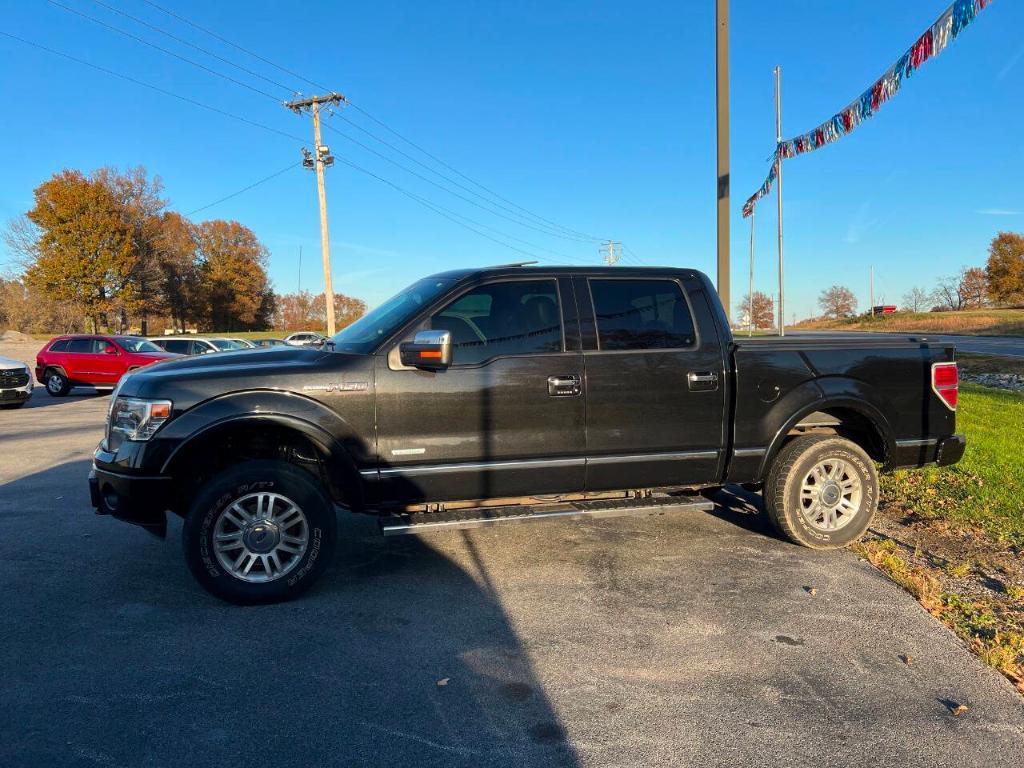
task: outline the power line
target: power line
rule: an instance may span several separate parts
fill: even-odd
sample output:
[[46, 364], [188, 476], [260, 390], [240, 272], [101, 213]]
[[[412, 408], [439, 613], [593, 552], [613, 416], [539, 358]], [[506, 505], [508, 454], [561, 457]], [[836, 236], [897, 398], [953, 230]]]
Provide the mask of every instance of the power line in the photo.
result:
[[146, 21], [99, 0], [91, 0], [96, 4], [110, 11], [157, 32], [169, 38], [218, 60], [252, 76], [289, 92], [294, 92], [295, 89], [265, 76], [253, 70], [249, 69], [221, 56], [215, 52], [206, 49]]
[[219, 108], [176, 93], [152, 84], [63, 52], [4, 31], [0, 30], [1, 35], [38, 49], [112, 76], [221, 115], [287, 138], [303, 144], [304, 140], [300, 137]]
[[46, 0], [52, 5], [79, 16], [115, 32], [198, 68], [223, 79], [278, 102], [279, 100], [276, 96], [202, 64], [112, 25], [88, 14], [54, 0]]
[[[64, 52], [1, 30], [0, 35], [37, 49], [111, 76], [220, 115], [303, 144], [306, 140], [295, 135], [177, 93]], [[431, 210], [444, 218], [497, 244], [541, 261], [551, 260], [493, 237], [459, 220], [460, 218], [497, 233], [510, 240], [527, 243], [518, 238], [464, 216], [406, 190], [388, 179], [372, 172], [340, 156], [339, 161], [360, 172], [387, 185]], [[243, 192], [274, 177], [294, 166], [290, 166], [273, 175], [200, 209], [193, 210], [190, 215]], [[552, 251], [548, 251], [568, 260], [574, 258]]]
[[547, 236], [579, 241], [579, 239], [540, 228], [532, 224], [514, 218], [451, 189], [420, 173], [406, 166], [345, 133], [329, 123], [324, 123], [325, 127], [374, 155], [399, 168], [409, 174], [459, 199], [491, 214], [520, 226], [539, 232]]
[[299, 79], [314, 87], [326, 92], [332, 89], [308, 79], [300, 74], [279, 65], [262, 56], [239, 45], [230, 40], [195, 22], [150, 0], [141, 0], [148, 5], [167, 15], [172, 17], [250, 56], [291, 76]]
[[[436, 187], [494, 215], [518, 225], [531, 229], [547, 236], [580, 241], [586, 238], [580, 236], [564, 234], [539, 227], [533, 224], [522, 221], [522, 216], [512, 211], [518, 218], [501, 213], [493, 208], [491, 202], [486, 206], [451, 190], [427, 177], [412, 170], [395, 160], [328, 124], [327, 127], [349, 141], [382, 159]], [[278, 102], [275, 96], [241, 81], [212, 69], [200, 63], [155, 44], [124, 30], [54, 0], [47, 0], [51, 4], [164, 53], [214, 75], [258, 93]], [[472, 194], [486, 200], [477, 193], [435, 171], [382, 139], [373, 137], [434, 173]], [[343, 117], [350, 124], [356, 125]], [[99, 0], [93, 1], [103, 5]]]
[[[557, 223], [535, 213], [502, 196], [493, 190], [463, 173], [385, 123], [360, 106], [349, 101], [347, 103], [366, 117], [439, 165], [482, 190], [496, 199], [549, 226], [582, 239], [593, 241], [600, 241], [604, 239]], [[300, 80], [324, 92], [328, 92], [332, 89], [244, 47], [174, 11], [170, 10], [151, 0], [142, 0], [146, 4], [167, 15], [202, 32], [223, 43], [276, 69]], [[373, 134], [378, 141], [394, 147]]]
[[221, 198], [203, 206], [190, 211], [184, 215], [188, 217], [236, 197], [281, 175], [292, 169], [301, 165], [303, 161], [298, 161], [283, 168], [247, 186]]
[[[497, 203], [469, 187], [444, 174], [363, 127], [340, 112], [331, 111], [332, 115], [337, 117], [363, 133], [419, 166], [443, 179], [458, 188], [484, 201], [517, 217], [522, 221], [523, 215], [517, 212], [514, 207]], [[583, 235], [574, 234], [558, 225], [550, 224], [540, 217], [530, 214], [539, 221], [544, 222], [545, 230], [538, 229], [538, 231], [557, 230], [550, 232], [551, 236], [586, 242], [598, 239]], [[345, 138], [354, 141], [345, 134], [341, 134]]]
[[349, 105], [383, 128], [450, 171], [467, 181], [473, 184], [499, 200], [520, 210], [552, 226], [585, 239], [595, 241], [601, 241], [605, 239], [598, 237], [569, 228], [546, 219], [511, 201], [464, 174], [404, 136], [356, 104], [349, 101]]

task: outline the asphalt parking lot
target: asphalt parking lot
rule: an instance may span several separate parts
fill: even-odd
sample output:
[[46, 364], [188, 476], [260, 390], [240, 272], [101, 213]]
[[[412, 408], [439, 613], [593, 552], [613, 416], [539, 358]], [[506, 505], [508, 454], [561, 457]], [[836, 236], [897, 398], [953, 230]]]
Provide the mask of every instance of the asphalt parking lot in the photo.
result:
[[177, 520], [164, 543], [129, 525], [91, 514], [85, 480], [92, 448], [100, 437], [108, 397], [77, 390], [65, 399], [51, 399], [40, 387], [26, 409], [0, 412], [0, 581], [4, 588], [0, 644], [0, 766], [366, 765], [467, 766], [814, 765], [1019, 766], [1024, 738], [1024, 701], [1001, 676], [984, 667], [914, 601], [850, 552], [816, 554], [775, 538], [752, 498], [721, 494], [715, 512], [582, 523], [556, 522], [382, 540], [371, 521], [343, 513], [337, 563], [303, 600], [283, 605], [244, 609], [219, 603], [194, 584], [182, 561]]

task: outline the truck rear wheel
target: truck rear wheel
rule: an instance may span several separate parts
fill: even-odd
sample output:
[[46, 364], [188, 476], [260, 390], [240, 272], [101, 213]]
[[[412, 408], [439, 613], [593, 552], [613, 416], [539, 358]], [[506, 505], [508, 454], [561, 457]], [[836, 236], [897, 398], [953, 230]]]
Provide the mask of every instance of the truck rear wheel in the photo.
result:
[[776, 529], [793, 542], [813, 549], [835, 549], [849, 545], [861, 537], [869, 526], [877, 508], [879, 491], [878, 475], [873, 461], [858, 445], [846, 439], [829, 435], [808, 435], [795, 438], [786, 444], [775, 459], [764, 486], [764, 499], [767, 512]]
[[225, 470], [203, 486], [193, 500], [183, 526], [183, 546], [187, 564], [193, 575], [208, 592], [224, 600], [240, 604], [259, 604], [285, 601], [298, 596], [313, 584], [329, 564], [335, 547], [336, 519], [333, 504], [317, 480], [307, 472], [283, 461], [260, 460], [247, 462]]

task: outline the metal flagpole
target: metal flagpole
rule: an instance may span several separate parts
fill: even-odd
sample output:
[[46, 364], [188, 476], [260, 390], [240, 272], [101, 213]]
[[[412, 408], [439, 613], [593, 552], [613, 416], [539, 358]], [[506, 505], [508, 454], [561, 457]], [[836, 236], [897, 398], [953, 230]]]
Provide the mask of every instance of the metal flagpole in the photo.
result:
[[[778, 223], [778, 266], [779, 300], [778, 314], [779, 322], [779, 336], [785, 336], [784, 321], [784, 285], [783, 250], [783, 213], [782, 160], [781, 156], [777, 151], [776, 156], [776, 172]], [[776, 66], [774, 70], [775, 80], [776, 134], [776, 146], [778, 147], [782, 140], [781, 95], [781, 66]]]
[[752, 336], [754, 327], [753, 304], [754, 306], [753, 289], [754, 261], [754, 222], [755, 214], [752, 210], [750, 217], [751, 221], [750, 244], [749, 269], [748, 294], [748, 310], [749, 336]]

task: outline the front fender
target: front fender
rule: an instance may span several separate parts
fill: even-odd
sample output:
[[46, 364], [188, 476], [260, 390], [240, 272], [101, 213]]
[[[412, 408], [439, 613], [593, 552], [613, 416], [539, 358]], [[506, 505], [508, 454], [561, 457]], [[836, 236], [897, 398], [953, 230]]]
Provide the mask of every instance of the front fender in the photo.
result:
[[158, 434], [168, 449], [163, 452], [160, 475], [173, 475], [174, 467], [187, 456], [190, 448], [224, 430], [246, 425], [272, 424], [293, 430], [305, 436], [317, 446], [325, 460], [331, 484], [346, 489], [346, 502], [357, 507], [362, 505], [364, 490], [358, 468], [373, 465], [373, 448], [351, 423], [335, 411], [315, 399], [290, 392], [271, 390], [256, 390], [223, 395], [200, 403], [171, 421]]

